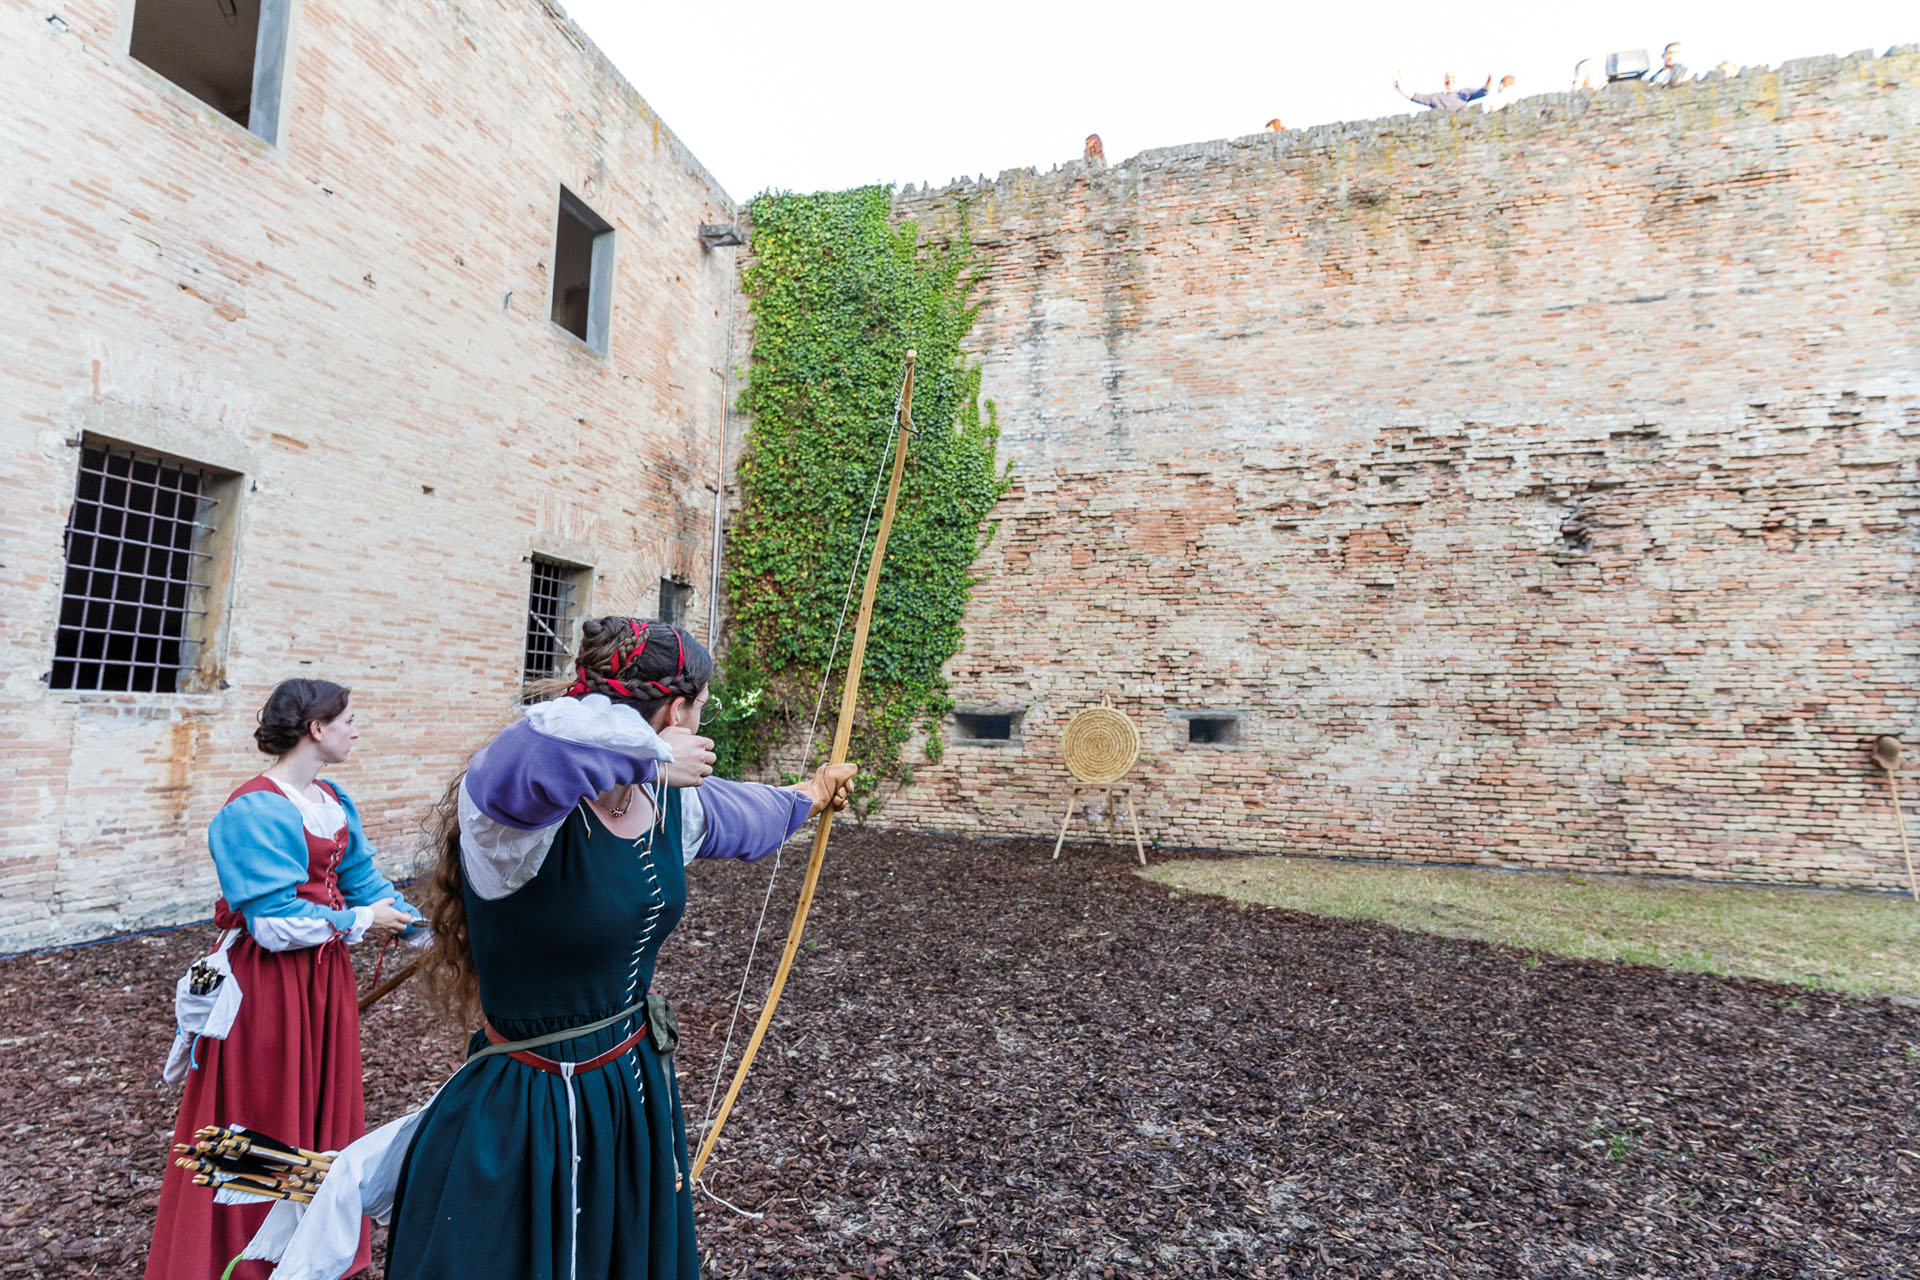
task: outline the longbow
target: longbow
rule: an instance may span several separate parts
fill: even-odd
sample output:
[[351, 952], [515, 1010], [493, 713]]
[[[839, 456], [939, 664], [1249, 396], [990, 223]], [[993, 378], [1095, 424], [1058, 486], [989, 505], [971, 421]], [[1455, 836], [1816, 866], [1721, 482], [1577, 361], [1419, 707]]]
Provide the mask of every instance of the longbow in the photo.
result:
[[[893, 461], [884, 504], [858, 610], [854, 637], [828, 765], [844, 763], [849, 745], [875, 597], [890, 532], [895, 516], [911, 431], [911, 410], [916, 352], [907, 350], [904, 388], [900, 399]], [[798, 950], [823, 863], [835, 812], [830, 806], [821, 812], [804, 880], [784, 948], [763, 1007], [734, 1076], [693, 1163], [690, 1182], [697, 1183], [741, 1089], [772, 1020]]]

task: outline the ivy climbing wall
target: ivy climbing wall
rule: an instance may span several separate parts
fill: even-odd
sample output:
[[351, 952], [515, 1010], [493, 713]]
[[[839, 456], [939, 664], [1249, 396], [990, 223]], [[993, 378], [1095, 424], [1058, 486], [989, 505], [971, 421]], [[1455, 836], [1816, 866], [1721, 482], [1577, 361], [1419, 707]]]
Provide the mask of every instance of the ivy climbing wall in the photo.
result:
[[1109, 694], [1141, 726], [1140, 796], [1147, 835], [1164, 846], [1661, 873], [1891, 888], [1904, 880], [1885, 784], [1866, 756], [1874, 734], [1920, 735], [1920, 611], [1914, 608], [1920, 477], [1920, 55], [1813, 60], [1662, 92], [1637, 86], [1525, 100], [1498, 114], [1429, 115], [1259, 136], [895, 196], [893, 216], [974, 245], [984, 274], [972, 334], [1012, 472], [948, 675], [956, 708], [910, 786], [885, 795], [884, 823], [1001, 835], [1051, 835], [1065, 806], [1058, 737], [1074, 711]]
[[[927, 247], [912, 224], [893, 226], [887, 189], [876, 186], [835, 193], [761, 196], [751, 205], [752, 252], [740, 280], [750, 308], [752, 359], [738, 404], [746, 423], [725, 560], [729, 618], [718, 697], [723, 710], [715, 729], [722, 775], [805, 770], [828, 753], [840, 685], [850, 666], [857, 621], [854, 602], [880, 534], [883, 478], [895, 448], [910, 452], [886, 554], [892, 570], [878, 584], [849, 756], [863, 765], [854, 793], [864, 815], [888, 786], [912, 780], [901, 750], [919, 728], [937, 748], [940, 719], [950, 707], [941, 666], [956, 653], [985, 518], [1007, 485], [995, 467], [996, 426], [979, 401], [979, 370], [964, 358], [960, 346], [975, 318], [973, 252], [963, 237]], [[914, 353], [914, 386], [906, 385], [907, 353]]]

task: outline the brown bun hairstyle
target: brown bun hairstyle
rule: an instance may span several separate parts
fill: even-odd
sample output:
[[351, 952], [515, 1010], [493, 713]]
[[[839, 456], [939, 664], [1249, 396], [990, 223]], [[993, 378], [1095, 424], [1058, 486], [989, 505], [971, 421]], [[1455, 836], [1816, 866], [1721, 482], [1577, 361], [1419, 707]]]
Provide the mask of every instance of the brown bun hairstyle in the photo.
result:
[[284, 680], [274, 687], [265, 704], [257, 714], [258, 725], [253, 735], [259, 750], [276, 758], [294, 749], [307, 735], [313, 722], [330, 723], [346, 710], [350, 689], [328, 681], [293, 678]]

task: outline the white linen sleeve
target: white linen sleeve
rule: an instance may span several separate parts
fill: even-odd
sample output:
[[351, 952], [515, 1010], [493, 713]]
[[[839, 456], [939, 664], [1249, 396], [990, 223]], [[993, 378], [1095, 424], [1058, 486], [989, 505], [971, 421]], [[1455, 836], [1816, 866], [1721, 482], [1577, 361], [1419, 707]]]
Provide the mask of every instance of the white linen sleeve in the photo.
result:
[[469, 884], [482, 899], [495, 900], [517, 891], [537, 875], [559, 829], [559, 823], [530, 831], [504, 825], [486, 816], [472, 798], [463, 779], [458, 798], [458, 813], [463, 870]]
[[[257, 916], [250, 921], [248, 931], [258, 945], [267, 950], [279, 952], [322, 945], [336, 936], [338, 931], [328, 919], [316, 916], [290, 917]], [[345, 936], [348, 943], [358, 943], [372, 920], [372, 907], [352, 908], [354, 923]]]
[[690, 865], [696, 858], [703, 842], [706, 826], [704, 810], [697, 786], [680, 789], [683, 866]]

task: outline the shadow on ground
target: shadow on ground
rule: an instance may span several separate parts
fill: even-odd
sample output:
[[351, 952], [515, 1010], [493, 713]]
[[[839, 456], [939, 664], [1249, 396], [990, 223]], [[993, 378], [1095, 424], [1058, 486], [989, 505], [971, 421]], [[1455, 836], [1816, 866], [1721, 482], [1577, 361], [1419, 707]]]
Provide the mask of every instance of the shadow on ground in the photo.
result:
[[[703, 1197], [697, 1207], [708, 1276], [1905, 1276], [1920, 1253], [1920, 1013], [1888, 1003], [1636, 967], [1530, 959], [1497, 948], [1177, 895], [1131, 876], [1119, 856], [1082, 848], [1050, 863], [1047, 845], [847, 832], [836, 836], [801, 956], [766, 1045], [707, 1176], [717, 1194], [767, 1215], [750, 1221]], [[19, 1277], [132, 1276], [142, 1264], [174, 1100], [152, 1087], [170, 1034], [170, 981], [211, 931], [188, 931], [0, 962], [0, 1073], [12, 1159], [0, 1168], [0, 1273]], [[761, 867], [696, 866], [689, 916], [662, 958], [659, 983], [680, 1006], [682, 1094], [697, 1130], [766, 879]], [[369, 1013], [364, 1027], [371, 1120], [415, 1106], [455, 1064], [457, 1037], [433, 1025], [411, 987]], [[760, 998], [789, 918], [805, 849], [789, 849], [750, 991]]]

